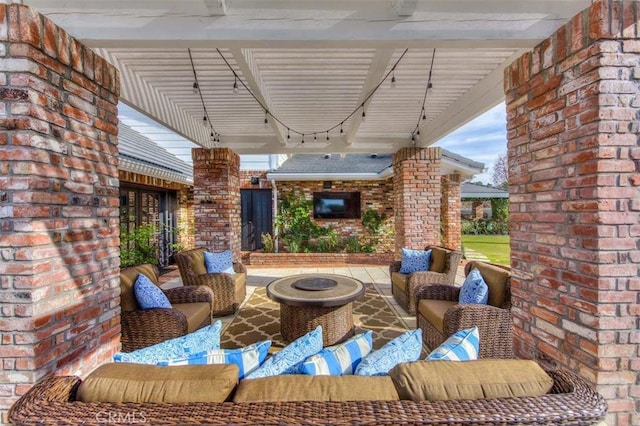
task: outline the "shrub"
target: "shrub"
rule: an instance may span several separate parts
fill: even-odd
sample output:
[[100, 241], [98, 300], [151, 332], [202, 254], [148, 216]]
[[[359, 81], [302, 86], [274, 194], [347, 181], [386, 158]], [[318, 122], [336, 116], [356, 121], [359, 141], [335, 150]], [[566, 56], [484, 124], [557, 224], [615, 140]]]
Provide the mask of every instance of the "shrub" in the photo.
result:
[[137, 226], [130, 232], [125, 226], [121, 227], [120, 232], [120, 253], [121, 267], [134, 266], [149, 263], [156, 265], [158, 262], [158, 253], [157, 230], [155, 226], [151, 224]]
[[461, 233], [464, 235], [508, 235], [509, 231], [509, 223], [508, 219], [501, 220], [485, 219], [479, 219], [469, 220], [465, 219], [461, 221]]

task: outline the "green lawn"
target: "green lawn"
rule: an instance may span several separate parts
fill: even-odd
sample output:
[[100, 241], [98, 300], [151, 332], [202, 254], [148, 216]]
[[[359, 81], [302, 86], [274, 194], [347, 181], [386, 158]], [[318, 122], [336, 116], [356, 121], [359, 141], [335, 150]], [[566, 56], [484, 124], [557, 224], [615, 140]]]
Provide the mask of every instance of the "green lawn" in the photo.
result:
[[510, 265], [510, 256], [509, 235], [462, 235], [462, 241], [463, 247], [472, 249], [487, 256], [491, 262], [507, 265]]

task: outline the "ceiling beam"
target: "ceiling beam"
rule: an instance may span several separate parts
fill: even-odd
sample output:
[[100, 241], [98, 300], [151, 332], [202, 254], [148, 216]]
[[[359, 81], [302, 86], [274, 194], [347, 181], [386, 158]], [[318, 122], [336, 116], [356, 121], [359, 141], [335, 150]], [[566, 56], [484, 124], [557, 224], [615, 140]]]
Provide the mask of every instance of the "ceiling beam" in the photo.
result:
[[422, 128], [420, 137], [416, 146], [426, 147], [431, 145], [448, 134], [487, 111], [504, 100], [504, 86], [503, 81], [504, 69], [529, 50], [521, 49], [506, 59], [502, 63], [453, 103], [440, 113], [434, 121], [428, 123]]
[[210, 16], [225, 16], [227, 11], [227, 7], [226, 0], [203, 0], [205, 6], [209, 12]]
[[[380, 82], [385, 74], [390, 61], [394, 53], [394, 49], [377, 49], [374, 55], [366, 77], [363, 84], [358, 100], [357, 106], [364, 104], [365, 112], [373, 96], [367, 98]], [[351, 118], [345, 141], [348, 146], [352, 143], [362, 123], [362, 111], [358, 109]]]
[[397, 16], [402, 17], [406, 17], [411, 16], [415, 13], [417, 4], [417, 0], [391, 0], [392, 6], [395, 11]]
[[269, 112], [267, 119], [278, 140], [281, 145], [287, 145], [287, 140], [284, 133], [284, 128], [273, 117], [278, 115], [266, 89], [263, 82], [251, 51], [247, 49], [229, 49], [235, 60], [242, 75], [251, 91], [260, 102], [266, 107]]
[[179, 107], [169, 98], [158, 91], [118, 59], [105, 50], [97, 49], [96, 53], [105, 59], [118, 69], [120, 74], [120, 85], [121, 89], [120, 100], [159, 123], [191, 141], [205, 148], [210, 148], [214, 147], [209, 135], [209, 129], [202, 125], [200, 120], [194, 118]]

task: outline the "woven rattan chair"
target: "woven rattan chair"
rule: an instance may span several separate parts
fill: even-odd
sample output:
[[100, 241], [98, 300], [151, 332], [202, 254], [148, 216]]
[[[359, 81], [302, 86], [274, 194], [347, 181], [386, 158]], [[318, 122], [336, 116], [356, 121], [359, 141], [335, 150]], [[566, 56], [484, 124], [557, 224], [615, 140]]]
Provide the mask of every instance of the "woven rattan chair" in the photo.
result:
[[431, 257], [430, 271], [420, 271], [409, 274], [400, 273], [401, 265], [401, 261], [395, 261], [390, 265], [389, 269], [392, 285], [392, 294], [394, 298], [398, 303], [404, 309], [411, 314], [415, 314], [415, 293], [418, 286], [426, 284], [454, 284], [458, 266], [462, 257], [462, 252], [443, 247], [430, 245], [426, 247], [425, 250], [432, 250]]
[[182, 336], [211, 323], [212, 319], [213, 293], [208, 287], [181, 287], [163, 290], [172, 305], [172, 309], [155, 309], [141, 310], [134, 294], [133, 285], [139, 274], [145, 274], [154, 284], [158, 285], [159, 270], [154, 265], [145, 264], [122, 269], [120, 274], [121, 302], [121, 342], [123, 351], [128, 352], [156, 344], [166, 340]]
[[222, 273], [208, 273], [205, 266], [204, 257], [205, 248], [197, 248], [180, 252], [176, 254], [176, 260], [182, 279], [184, 286], [204, 285], [210, 288], [214, 294], [214, 316], [222, 316], [234, 313], [243, 301], [246, 295], [246, 286], [247, 270], [245, 266], [238, 262], [233, 263], [234, 274]]
[[478, 326], [480, 337], [480, 358], [514, 358], [513, 343], [510, 283], [511, 275], [509, 267], [482, 262], [471, 261], [465, 267], [465, 276], [475, 267], [479, 270], [489, 289], [489, 299], [487, 305], [472, 304], [458, 304], [460, 287], [449, 285], [425, 285], [418, 288], [416, 294], [417, 325], [423, 330], [423, 341], [430, 349], [434, 349], [453, 333], [474, 326]]

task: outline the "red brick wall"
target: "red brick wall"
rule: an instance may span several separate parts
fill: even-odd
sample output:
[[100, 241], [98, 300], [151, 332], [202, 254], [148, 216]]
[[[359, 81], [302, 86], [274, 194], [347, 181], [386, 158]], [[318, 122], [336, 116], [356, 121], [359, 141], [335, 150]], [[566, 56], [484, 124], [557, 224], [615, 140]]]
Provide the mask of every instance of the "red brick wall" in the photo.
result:
[[34, 383], [51, 372], [85, 374], [109, 359], [120, 348], [119, 301], [119, 253], [117, 111], [119, 84], [117, 72], [113, 67], [34, 10], [15, 3], [10, 5], [0, 4], [0, 36], [3, 71], [0, 75], [0, 197], [0, 297], [2, 303], [0, 365], [0, 410], [4, 410]]
[[[350, 192], [359, 191], [361, 195], [361, 210], [363, 214], [368, 210], [376, 210], [380, 213], [386, 214], [390, 221], [393, 217], [393, 183], [391, 179], [386, 180], [364, 181], [331, 181], [332, 185], [330, 190], [323, 190], [323, 181], [280, 181], [276, 183], [280, 200], [286, 194], [290, 193], [293, 189], [303, 192], [308, 200], [312, 200], [313, 192]], [[362, 219], [314, 219], [319, 225], [334, 228], [342, 238], [351, 236], [362, 237], [369, 234], [362, 224]], [[381, 252], [393, 250], [393, 236], [389, 234], [386, 238], [382, 238], [376, 249]]]
[[504, 71], [507, 109], [510, 201], [513, 311], [517, 349], [520, 355], [546, 357], [579, 373], [593, 381], [609, 403], [608, 425], [640, 424], [638, 412], [640, 357], [640, 335], [638, 331], [640, 256], [640, 173], [639, 123], [640, 111], [640, 47], [638, 2], [598, 1]]
[[[272, 187], [271, 182], [267, 178], [267, 171], [263, 170], [241, 170], [240, 173], [240, 185], [241, 189], [271, 189]], [[251, 184], [251, 177], [257, 177], [260, 182], [257, 184]]]
[[461, 176], [457, 174], [446, 175], [441, 177], [442, 193], [441, 207], [442, 229], [442, 244], [446, 247], [457, 250], [461, 250]]
[[440, 170], [441, 148], [403, 148], [393, 155], [393, 166], [394, 170], [393, 183], [394, 188], [393, 201], [395, 216], [395, 249], [396, 257], [400, 259], [401, 248], [405, 247], [421, 249], [430, 244], [441, 244], [440, 230], [441, 196], [441, 175]]
[[199, 247], [206, 247], [215, 251], [230, 249], [234, 255], [234, 259], [240, 259], [241, 239], [241, 217], [239, 156], [228, 148], [217, 148], [211, 149], [197, 148], [192, 151], [194, 167], [194, 204], [195, 226], [195, 245]]

